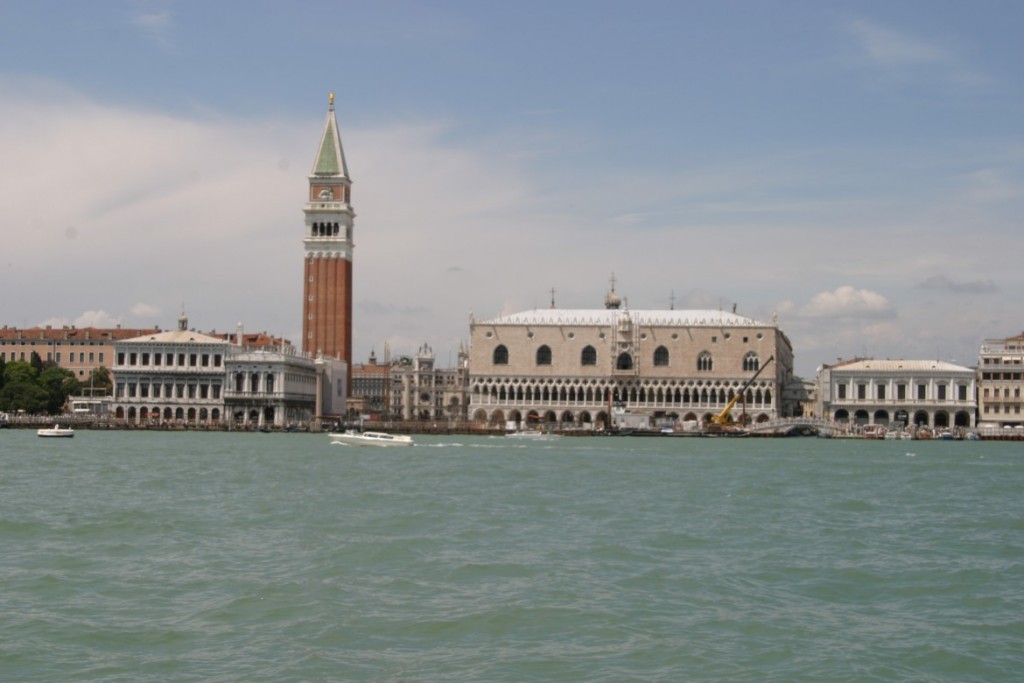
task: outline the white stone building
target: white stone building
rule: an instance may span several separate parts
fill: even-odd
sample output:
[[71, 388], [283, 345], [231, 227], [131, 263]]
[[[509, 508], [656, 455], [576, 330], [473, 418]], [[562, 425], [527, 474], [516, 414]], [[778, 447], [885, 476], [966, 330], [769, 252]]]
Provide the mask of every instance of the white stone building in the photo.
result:
[[115, 417], [134, 423], [155, 422], [174, 422], [190, 424], [220, 423], [224, 416], [225, 362], [233, 350], [230, 342], [188, 329], [186, 316], [179, 317], [177, 330], [155, 333], [115, 342], [113, 413]]
[[291, 346], [238, 351], [227, 357], [226, 368], [225, 410], [229, 420], [238, 425], [281, 428], [291, 424], [308, 422], [315, 416], [317, 389], [317, 368], [313, 359], [299, 353]]
[[975, 373], [972, 369], [941, 361], [856, 359], [822, 367], [819, 372], [817, 393], [821, 402], [820, 413], [823, 417], [865, 425], [901, 426], [914, 425], [938, 428], [975, 426], [977, 409]]
[[978, 374], [978, 405], [980, 422], [1005, 427], [1018, 427], [1024, 425], [1024, 398], [1022, 390], [1024, 386], [1024, 334], [1009, 338], [985, 340], [980, 348]]
[[[243, 335], [241, 329], [234, 335], [212, 336], [188, 329], [188, 321], [184, 314], [179, 318], [177, 330], [143, 335], [117, 342], [115, 347], [113, 416], [131, 423], [172, 423], [194, 426], [230, 423], [254, 427], [281, 427], [293, 423], [307, 423], [319, 417], [336, 417], [343, 414], [347, 385], [347, 365], [339, 359], [311, 358], [298, 352], [285, 342], [269, 346], [265, 335]], [[258, 345], [247, 346], [250, 336]]]
[[561, 428], [598, 429], [611, 428], [613, 411], [649, 427], [680, 422], [705, 422], [725, 408], [758, 371], [764, 369], [736, 404], [732, 416], [759, 423], [791, 413], [781, 403], [783, 387], [793, 379], [793, 354], [791, 344], [778, 325], [719, 310], [628, 310], [613, 290], [607, 295], [604, 309], [537, 309], [486, 320], [471, 319], [469, 361], [469, 419], [494, 425], [544, 423]]

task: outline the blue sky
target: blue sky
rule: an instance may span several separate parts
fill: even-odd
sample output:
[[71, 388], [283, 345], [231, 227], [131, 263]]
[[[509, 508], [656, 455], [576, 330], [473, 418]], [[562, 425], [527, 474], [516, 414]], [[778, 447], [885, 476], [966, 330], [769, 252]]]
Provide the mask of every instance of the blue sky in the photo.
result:
[[355, 235], [355, 356], [409, 353], [429, 343], [445, 366], [468, 333], [468, 319], [548, 306], [552, 287], [559, 308], [599, 307], [613, 271], [630, 308], [728, 308], [765, 321], [775, 316], [793, 343], [800, 374], [841, 357], [936, 358], [973, 366], [981, 340], [1024, 331], [1019, 225], [1024, 212], [1023, 5], [1017, 2], [244, 2], [0, 2], [0, 220], [3, 226], [0, 323], [172, 326], [183, 304], [196, 328], [262, 330], [300, 339], [302, 204], [330, 90], [334, 91], [357, 212]]

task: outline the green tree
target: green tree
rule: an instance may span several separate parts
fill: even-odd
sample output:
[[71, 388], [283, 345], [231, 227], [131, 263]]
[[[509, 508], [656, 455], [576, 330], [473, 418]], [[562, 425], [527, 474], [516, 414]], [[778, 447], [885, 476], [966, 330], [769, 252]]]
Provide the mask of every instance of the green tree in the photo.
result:
[[4, 365], [0, 387], [0, 410], [9, 412], [22, 410], [29, 413], [48, 413], [53, 414], [61, 412], [68, 396], [78, 391], [81, 385], [71, 371], [52, 364], [42, 363], [37, 354], [33, 353], [32, 362], [13, 361]]
[[22, 382], [35, 383], [38, 374], [36, 369], [32, 367], [30, 363], [23, 360], [18, 360], [7, 363], [4, 372], [4, 385]]
[[34, 382], [18, 381], [7, 381], [0, 391], [0, 411], [7, 412], [16, 412], [21, 409], [28, 413], [38, 414], [46, 410], [49, 397], [45, 389]]
[[4, 375], [6, 367], [6, 361], [0, 356], [0, 389], [2, 389], [4, 385]]
[[80, 383], [71, 371], [57, 366], [53, 366], [43, 369], [38, 378], [38, 384], [47, 393], [47, 409], [50, 414], [55, 414], [61, 412], [68, 396], [78, 392], [80, 388]]
[[104, 366], [100, 366], [92, 370], [90, 375], [90, 379], [87, 385], [83, 383], [83, 387], [88, 386], [94, 395], [108, 395], [112, 394], [113, 385], [111, 375], [109, 369]]

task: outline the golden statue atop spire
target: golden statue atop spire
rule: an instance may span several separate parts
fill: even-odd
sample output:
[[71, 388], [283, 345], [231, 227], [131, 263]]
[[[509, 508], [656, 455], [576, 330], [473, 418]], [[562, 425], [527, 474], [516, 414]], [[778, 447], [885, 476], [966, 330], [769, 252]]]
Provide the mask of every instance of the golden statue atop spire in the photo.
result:
[[334, 94], [333, 92], [329, 92], [329, 104], [332, 108], [334, 104]]

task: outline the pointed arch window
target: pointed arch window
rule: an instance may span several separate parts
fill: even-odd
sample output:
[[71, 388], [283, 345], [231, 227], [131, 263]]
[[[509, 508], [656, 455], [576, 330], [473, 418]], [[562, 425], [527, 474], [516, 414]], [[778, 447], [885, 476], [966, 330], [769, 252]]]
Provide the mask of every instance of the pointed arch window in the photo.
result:
[[743, 370], [746, 372], [756, 372], [760, 367], [760, 363], [758, 355], [756, 352], [751, 351], [744, 356], [743, 363]]
[[697, 371], [712, 371], [713, 367], [712, 354], [707, 351], [702, 351], [697, 358]]
[[508, 365], [509, 361], [509, 353], [507, 347], [503, 345], [500, 345], [494, 349], [492, 359], [494, 365]]
[[536, 363], [538, 366], [543, 365], [552, 365], [552, 353], [550, 347], [546, 345], [542, 345], [537, 349], [536, 356]]
[[664, 346], [660, 346], [654, 351], [653, 360], [653, 365], [661, 367], [669, 365], [669, 354], [668, 349]]
[[597, 354], [596, 349], [592, 346], [588, 345], [583, 348], [581, 352], [581, 365], [586, 366], [593, 366], [597, 364]]
[[623, 352], [616, 358], [616, 370], [631, 370], [633, 367], [633, 360], [629, 353]]

